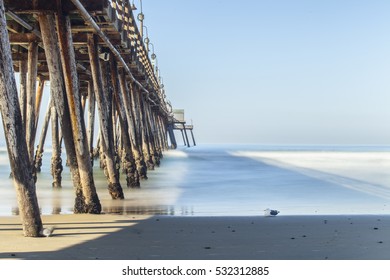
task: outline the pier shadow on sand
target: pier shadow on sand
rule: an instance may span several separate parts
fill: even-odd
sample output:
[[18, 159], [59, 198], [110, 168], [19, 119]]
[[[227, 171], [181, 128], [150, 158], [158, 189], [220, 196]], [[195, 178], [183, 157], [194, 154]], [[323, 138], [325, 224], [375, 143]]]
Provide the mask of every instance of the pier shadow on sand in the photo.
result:
[[[52, 237], [33, 239], [21, 237], [17, 238], [13, 237], [3, 240], [7, 242], [21, 241], [23, 238], [36, 245], [30, 252], [27, 245], [24, 250], [2, 250], [0, 258], [36, 260], [128, 260], [132, 259], [149, 260], [168, 260], [213, 259], [254, 260], [258, 259], [279, 260], [316, 260], [333, 259], [338, 260], [349, 259], [353, 260], [390, 259], [390, 216], [322, 216], [311, 216], [259, 217], [180, 217], [156, 216], [143, 220], [121, 220], [86, 226], [71, 222], [58, 224], [58, 229]], [[61, 244], [62, 248], [56, 248], [55, 244]], [[78, 244], [71, 244], [76, 240]], [[48, 249], [51, 245], [53, 250]]]

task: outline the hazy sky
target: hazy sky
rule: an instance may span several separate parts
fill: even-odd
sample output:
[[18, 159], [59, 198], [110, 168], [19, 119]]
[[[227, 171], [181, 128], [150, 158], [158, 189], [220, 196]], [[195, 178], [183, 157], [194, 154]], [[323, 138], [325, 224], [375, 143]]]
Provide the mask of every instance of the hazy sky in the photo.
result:
[[[200, 143], [318, 144], [390, 144], [390, 0], [243, 0], [143, 0], [143, 10], [149, 37], [154, 46], [167, 95], [174, 107], [185, 109], [187, 122], [193, 121], [196, 140]], [[137, 9], [136, 16], [140, 10], [139, 0], [134, 0]], [[42, 111], [47, 109], [44, 101]]]
[[[244, 0], [240, 1], [224, 0], [143, 0], [143, 10], [150, 39], [154, 46], [167, 94], [174, 107], [185, 109], [187, 122], [193, 120], [197, 142], [227, 142], [281, 144], [390, 144], [390, 1], [328, 0], [324, 1], [302, 0]], [[134, 2], [139, 9], [139, 0]]]

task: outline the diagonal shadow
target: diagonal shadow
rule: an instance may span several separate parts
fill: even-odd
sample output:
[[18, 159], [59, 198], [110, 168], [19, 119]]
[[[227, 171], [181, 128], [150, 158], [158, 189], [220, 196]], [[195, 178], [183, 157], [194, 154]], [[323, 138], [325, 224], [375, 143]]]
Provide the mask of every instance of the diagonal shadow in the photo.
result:
[[[376, 237], [370, 225], [379, 225], [381, 229], [389, 230], [390, 216], [322, 216], [279, 217], [274, 219], [263, 217], [160, 217], [156, 216], [141, 221], [137, 224], [117, 227], [119, 230], [79, 244], [54, 251], [14, 252], [0, 252], [0, 258], [9, 258], [36, 260], [159, 260], [214, 259], [218, 260], [229, 259], [233, 260], [266, 259], [326, 259], [390, 259], [390, 241], [379, 244]], [[49, 238], [41, 238], [42, 243], [65, 239], [66, 235], [59, 234]], [[96, 231], [78, 234], [83, 236], [100, 232]], [[336, 228], [339, 234], [334, 234]]]

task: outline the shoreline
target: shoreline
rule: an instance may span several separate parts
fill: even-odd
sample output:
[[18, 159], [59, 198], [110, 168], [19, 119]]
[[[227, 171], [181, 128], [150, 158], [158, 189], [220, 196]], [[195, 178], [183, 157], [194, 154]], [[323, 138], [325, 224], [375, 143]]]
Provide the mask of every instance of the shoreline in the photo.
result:
[[19, 217], [0, 217], [0, 259], [53, 260], [123, 260], [127, 259], [152, 260], [199, 260], [203, 259], [218, 260], [257, 260], [390, 260], [390, 215], [326, 215], [265, 217], [261, 216], [175, 216], [117, 215], [108, 214], [96, 215], [69, 215], [51, 215], [42, 217], [45, 226], [56, 226], [53, 236], [46, 238], [27, 238], [22, 236]]
[[[192, 149], [170, 151], [165, 155], [161, 167], [151, 172], [148, 180], [143, 181], [140, 189], [128, 189], [121, 175], [121, 183], [125, 196], [125, 200], [113, 201], [107, 190], [107, 181], [98, 164], [94, 165], [94, 181], [104, 212], [130, 214], [134, 213], [152, 215], [168, 214], [205, 216], [210, 215], [262, 215], [262, 209], [269, 207], [280, 210], [283, 215], [295, 215], [299, 214], [322, 215], [345, 213], [350, 214], [390, 214], [390, 177], [388, 173], [390, 166], [390, 158], [388, 153], [378, 155], [374, 152], [350, 154], [342, 153], [337, 156], [327, 153], [318, 152], [313, 156], [305, 156], [302, 151], [291, 153], [272, 152], [265, 155], [256, 148], [247, 147], [247, 152], [243, 152], [233, 146], [217, 149], [206, 147], [199, 147]], [[52, 191], [52, 180], [48, 167], [49, 155], [45, 155], [46, 165], [39, 175], [36, 187], [41, 214], [60, 213], [72, 214], [74, 200], [74, 191], [68, 168], [63, 171], [63, 188], [59, 191]], [[12, 182], [8, 177], [9, 173], [5, 167], [1, 173], [2, 179], [0, 215], [10, 215], [17, 208], [16, 195]], [[8, 163], [4, 160], [3, 165]]]

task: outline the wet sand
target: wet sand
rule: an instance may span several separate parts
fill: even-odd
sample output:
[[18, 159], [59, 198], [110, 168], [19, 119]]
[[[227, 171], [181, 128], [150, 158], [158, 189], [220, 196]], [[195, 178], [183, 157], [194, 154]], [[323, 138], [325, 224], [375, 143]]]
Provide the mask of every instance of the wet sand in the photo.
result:
[[42, 216], [45, 226], [56, 226], [53, 236], [46, 238], [23, 238], [19, 217], [0, 217], [0, 259], [57, 260], [91, 260], [95, 259], [112, 260], [137, 259], [146, 260], [168, 260], [173, 259], [186, 260], [190, 259], [199, 260], [204, 259], [223, 260], [227, 259], [238, 260], [246, 259], [283, 260], [369, 260], [390, 259], [390, 215], [359, 215], [339, 216], [335, 215], [325, 216], [316, 215], [310, 216], [286, 216], [266, 217], [262, 216], [228, 217], [189, 217], [167, 216], [107, 215], [56, 215]]

